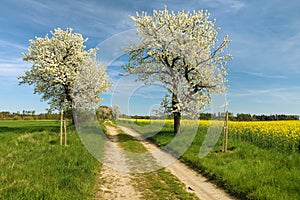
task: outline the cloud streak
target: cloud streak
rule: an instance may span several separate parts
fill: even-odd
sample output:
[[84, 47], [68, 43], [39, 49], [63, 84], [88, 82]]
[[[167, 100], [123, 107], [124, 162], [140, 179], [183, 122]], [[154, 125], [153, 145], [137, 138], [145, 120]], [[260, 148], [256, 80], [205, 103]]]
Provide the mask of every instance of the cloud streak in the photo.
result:
[[[77, 0], [71, 1], [59, 0], [49, 1], [27, 0], [22, 1], [13, 0], [3, 2], [0, 11], [1, 24], [0, 37], [0, 69], [1, 81], [11, 80], [16, 81], [17, 74], [23, 74], [24, 70], [29, 69], [30, 63], [23, 62], [20, 53], [26, 51], [28, 41], [36, 36], [43, 37], [51, 30], [58, 27], [64, 28], [69, 27], [89, 38], [86, 44], [87, 48], [93, 48], [111, 37], [116, 36], [120, 33], [135, 28], [133, 23], [127, 15], [135, 15], [136, 11], [145, 11], [151, 15], [153, 9], [163, 9], [164, 5], [168, 6], [169, 10], [177, 11], [182, 10], [188, 11], [202, 9], [208, 9], [214, 19], [215, 16], [217, 20], [217, 26], [221, 27], [220, 35], [228, 33], [232, 41], [227, 50], [233, 54], [234, 60], [229, 63], [229, 82], [232, 101], [234, 107], [234, 102], [256, 99], [261, 102], [272, 101], [282, 102], [288, 106], [298, 103], [300, 106], [298, 91], [300, 91], [300, 86], [297, 81], [300, 74], [299, 66], [300, 60], [300, 15], [298, 11], [300, 5], [298, 1], [292, 0], [288, 3], [277, 0], [270, 2], [260, 1], [224, 0], [192, 0], [188, 1], [176, 0], [168, 0], [164, 1], [154, 0], [150, 2], [142, 1], [113, 0], [93, 1], [83, 1]], [[118, 81], [120, 69], [116, 66], [126, 63], [123, 58], [119, 59], [120, 49], [113, 48], [118, 46], [123, 39], [133, 38], [129, 34], [127, 38], [122, 36], [108, 45], [104, 48], [99, 48], [99, 61], [107, 63], [116, 60], [108, 69], [113, 81]], [[160, 95], [158, 91], [152, 96], [151, 86], [139, 89], [135, 94], [137, 98], [152, 100]], [[124, 95], [135, 83], [132, 77], [132, 82], [122, 83], [115, 95]], [[256, 108], [247, 103], [244, 107], [257, 111]], [[299, 108], [292, 108], [296, 110], [300, 112]], [[28, 92], [32, 94], [31, 87]], [[272, 106], [266, 109], [272, 110]], [[31, 101], [36, 105], [38, 102]]]
[[11, 58], [13, 59], [0, 59], [0, 73], [2, 76], [11, 77], [16, 77], [19, 75], [23, 74], [24, 70], [26, 70], [30, 68], [30, 64], [28, 63], [23, 62], [21, 59], [15, 58]]
[[247, 5], [243, 2], [238, 0], [215, 0], [213, 1], [207, 0], [202, 1], [208, 6], [212, 8], [222, 8], [223, 10], [223, 12], [233, 12], [238, 11], [246, 6]]
[[17, 50], [27, 50], [26, 46], [20, 44], [16, 42], [13, 42], [5, 40], [0, 40], [0, 51], [2, 48], [3, 52], [6, 48], [13, 48]]
[[262, 102], [266, 102], [269, 100], [280, 102], [282, 102], [282, 104], [295, 104], [300, 103], [300, 95], [298, 91], [300, 91], [300, 87], [289, 87], [287, 88], [274, 88], [256, 89], [258, 90], [251, 89], [243, 90], [238, 93], [238, 92], [228, 94], [230, 95], [228, 96], [232, 98], [239, 97], [237, 98], [244, 97], [245, 97], [249, 99], [254, 99], [258, 100], [258, 98], [262, 104]]
[[259, 73], [251, 72], [244, 72], [249, 75], [258, 77], [262, 78], [277, 79], [285, 79], [289, 78], [287, 76], [279, 75], [271, 75], [260, 72]]

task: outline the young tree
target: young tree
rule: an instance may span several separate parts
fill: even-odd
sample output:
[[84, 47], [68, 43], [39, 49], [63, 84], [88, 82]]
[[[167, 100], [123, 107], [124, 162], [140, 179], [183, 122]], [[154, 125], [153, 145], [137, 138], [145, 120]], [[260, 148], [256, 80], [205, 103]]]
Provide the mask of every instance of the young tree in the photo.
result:
[[[64, 30], [59, 28], [51, 32], [52, 38], [47, 35], [43, 38], [37, 36], [35, 40], [30, 40], [29, 43], [28, 53], [23, 53], [24, 59], [22, 60], [33, 63], [30, 71], [25, 71], [25, 75], [17, 77], [22, 85], [26, 83], [34, 86], [34, 93], [41, 94], [44, 101], [48, 101], [50, 105], [50, 110], [61, 110], [61, 123], [63, 119], [63, 112], [68, 109], [72, 109], [74, 105], [74, 96], [78, 97], [81, 95], [77, 92], [82, 91], [83, 87], [87, 86], [86, 82], [81, 80], [82, 86], [76, 85], [77, 90], [74, 89], [74, 84], [77, 79], [82, 79], [82, 76], [90, 76], [90, 71], [99, 73], [94, 76], [98, 78], [97, 80], [93, 79], [92, 87], [95, 87], [93, 92], [98, 92], [101, 93], [104, 89], [108, 87], [107, 82], [107, 78], [105, 70], [102, 68], [97, 71], [97, 66], [95, 56], [97, 50], [92, 48], [86, 51], [84, 44], [87, 40], [83, 38], [81, 34], [77, 33], [73, 33], [71, 28]], [[93, 93], [88, 97], [91, 102], [90, 96], [94, 96], [93, 103], [100, 100]], [[62, 122], [61, 124], [61, 136], [62, 134]]]
[[128, 74], [135, 74], [139, 76], [137, 80], [142, 81], [146, 84], [158, 81], [162, 83], [171, 96], [172, 111], [174, 116], [174, 132], [179, 133], [181, 113], [197, 115], [199, 110], [206, 106], [210, 101], [210, 95], [213, 93], [220, 93], [226, 90], [225, 84], [227, 72], [225, 68], [226, 62], [232, 56], [223, 52], [229, 42], [227, 35], [218, 43], [217, 36], [219, 29], [214, 27], [215, 20], [209, 20], [210, 14], [206, 11], [198, 10], [200, 11], [187, 12], [181, 11], [176, 14], [172, 11], [170, 14], [166, 6], [165, 9], [160, 11], [153, 10], [153, 17], [144, 12], [131, 17], [137, 29], [137, 33], [140, 38], [140, 43], [136, 44], [132, 43], [125, 51], [129, 56], [129, 63], [124, 68]]

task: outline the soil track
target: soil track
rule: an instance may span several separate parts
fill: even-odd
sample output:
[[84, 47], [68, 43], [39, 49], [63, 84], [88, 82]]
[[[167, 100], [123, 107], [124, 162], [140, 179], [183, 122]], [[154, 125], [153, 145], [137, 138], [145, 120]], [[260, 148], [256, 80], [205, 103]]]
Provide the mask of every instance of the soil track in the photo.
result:
[[[113, 199], [128, 200], [133, 200], [142, 199], [142, 195], [135, 189], [131, 174], [127, 172], [130, 166], [127, 165], [128, 159], [124, 153], [118, 145], [118, 140], [116, 136], [118, 133], [117, 128], [107, 125], [107, 135], [110, 141], [105, 144], [103, 164], [98, 174], [95, 189], [94, 199], [105, 199], [109, 200]], [[157, 162], [161, 160], [175, 160], [165, 168], [178, 178], [181, 182], [185, 184], [187, 191], [195, 193], [198, 198], [202, 200], [231, 200], [236, 199], [229, 195], [223, 190], [211, 183], [203, 176], [172, 157], [172, 156], [158, 148], [157, 146], [141, 137], [137, 132], [127, 127], [119, 126], [120, 129], [125, 133], [139, 140], [147, 149], [152, 155]], [[120, 170], [112, 168], [111, 166], [122, 166], [123, 169]]]
[[104, 161], [100, 171], [98, 174], [95, 188], [96, 192], [94, 198], [95, 199], [101, 199], [110, 200], [114, 199], [125, 200], [137, 200], [142, 198], [139, 192], [137, 192], [132, 184], [131, 178], [131, 174], [123, 171], [115, 169], [108, 165], [121, 165], [126, 168], [126, 157], [121, 151], [117, 144], [117, 137], [114, 137], [118, 134], [116, 128], [110, 126], [106, 126], [108, 138], [109, 137], [115, 138], [112, 141], [105, 144], [103, 161]]
[[[175, 160], [172, 164], [166, 167], [167, 171], [168, 170], [174, 175], [182, 182], [186, 185], [186, 190], [190, 192], [194, 192], [201, 200], [231, 200], [236, 199], [228, 194], [223, 190], [219, 188], [215, 185], [208, 181], [208, 179], [204, 177], [200, 174], [196, 172], [179, 161]], [[127, 134], [130, 135], [138, 140], [146, 147], [148, 151], [152, 153], [154, 158], [157, 155], [163, 156], [165, 158], [171, 157], [169, 154], [161, 150], [155, 145], [147, 141], [140, 136], [140, 134], [129, 128], [121, 126], [118, 127]]]

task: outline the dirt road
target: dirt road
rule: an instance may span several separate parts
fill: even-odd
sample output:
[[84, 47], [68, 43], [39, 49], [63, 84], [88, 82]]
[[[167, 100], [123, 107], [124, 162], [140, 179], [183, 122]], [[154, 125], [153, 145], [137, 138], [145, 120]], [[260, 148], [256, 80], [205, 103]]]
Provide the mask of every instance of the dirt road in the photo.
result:
[[[200, 174], [191, 169], [184, 164], [177, 160], [175, 160], [172, 164], [167, 166], [166, 169], [168, 170], [186, 185], [187, 191], [193, 192], [202, 200], [231, 200], [235, 199], [228, 194], [223, 190], [211, 183], [204, 177]], [[157, 158], [160, 160], [172, 160], [169, 154], [161, 150], [153, 144], [148, 142], [142, 138], [141, 138], [139, 134], [133, 130], [122, 126], [118, 127], [126, 133], [130, 135], [139, 140], [153, 155], [153, 157]]]
[[[128, 172], [130, 168], [127, 157], [118, 145], [118, 137], [115, 136], [118, 134], [117, 128], [110, 126], [106, 126], [107, 130], [107, 134], [110, 140], [110, 142], [105, 143], [104, 159], [103, 165], [98, 174], [95, 189], [96, 193], [95, 194], [94, 199], [112, 199], [133, 200], [142, 199], [141, 193], [136, 189], [136, 185], [134, 185], [132, 174]], [[166, 170], [171, 172], [175, 176], [186, 186], [186, 191], [195, 193], [198, 198], [202, 200], [230, 200], [234, 199], [221, 189], [218, 188], [204, 177], [177, 160], [167, 153], [163, 151], [153, 144], [145, 140], [135, 131], [126, 127], [120, 126], [118, 127], [125, 133], [135, 138], [141, 142], [151, 154], [156, 162], [166, 167]], [[166, 163], [172, 163], [167, 166]]]
[[124, 168], [128, 165], [126, 163], [126, 159], [117, 143], [118, 142], [115, 136], [118, 134], [116, 128], [110, 126], [106, 126], [107, 130], [107, 135], [114, 138], [113, 142], [106, 142], [104, 150], [103, 164], [97, 176], [96, 187], [95, 185], [96, 194], [94, 195], [94, 199], [102, 199], [109, 200], [113, 199], [124, 200], [136, 200], [141, 199], [140, 193], [136, 191], [133, 185], [131, 180], [132, 178], [130, 173], [126, 173], [127, 169], [115, 169], [115, 168], [110, 166], [121, 166]]

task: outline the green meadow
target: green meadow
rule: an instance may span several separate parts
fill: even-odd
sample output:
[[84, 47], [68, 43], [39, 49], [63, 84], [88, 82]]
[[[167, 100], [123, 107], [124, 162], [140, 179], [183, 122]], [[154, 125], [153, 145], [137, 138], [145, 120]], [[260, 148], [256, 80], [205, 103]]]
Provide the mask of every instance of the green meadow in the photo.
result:
[[68, 146], [59, 146], [59, 134], [60, 126], [59, 121], [0, 121], [0, 199], [89, 199], [93, 196], [96, 174], [100, 167], [100, 163], [95, 158], [91, 156], [81, 142], [75, 130], [74, 126], [68, 126]]

